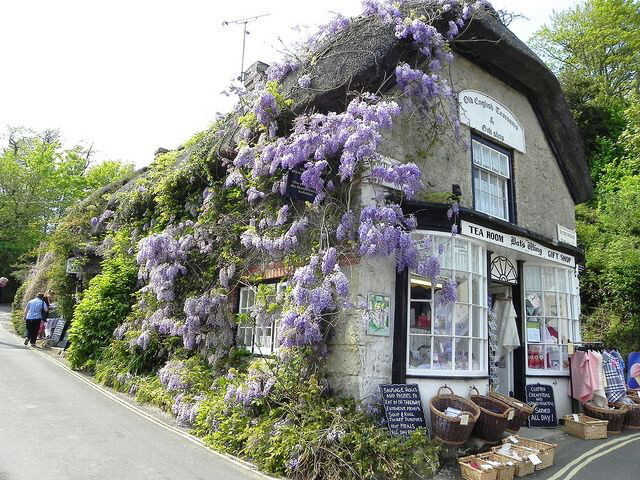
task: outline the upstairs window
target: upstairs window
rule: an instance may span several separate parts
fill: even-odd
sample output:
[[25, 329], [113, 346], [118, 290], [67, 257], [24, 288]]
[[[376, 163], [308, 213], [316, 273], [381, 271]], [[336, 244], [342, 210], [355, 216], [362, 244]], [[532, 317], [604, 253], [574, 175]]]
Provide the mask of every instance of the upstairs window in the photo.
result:
[[511, 157], [508, 152], [484, 140], [473, 138], [472, 143], [473, 173], [474, 209], [500, 219], [508, 221], [512, 220], [511, 197]]

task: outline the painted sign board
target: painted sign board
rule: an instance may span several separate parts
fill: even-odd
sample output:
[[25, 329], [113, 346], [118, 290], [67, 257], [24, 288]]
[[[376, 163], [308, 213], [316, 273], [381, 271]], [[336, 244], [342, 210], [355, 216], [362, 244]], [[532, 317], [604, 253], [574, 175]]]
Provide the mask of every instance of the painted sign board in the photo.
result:
[[515, 235], [505, 233], [483, 226], [482, 226], [465, 221], [461, 221], [461, 234], [470, 237], [481, 240], [523, 253], [570, 267], [575, 267], [575, 257], [549, 248], [529, 239]]
[[465, 90], [459, 93], [459, 112], [460, 122], [507, 146], [511, 147], [526, 154], [525, 137], [524, 130], [521, 124], [508, 108], [486, 94], [473, 90]]
[[380, 388], [384, 407], [388, 425], [391, 435], [396, 436], [400, 435], [407, 436], [412, 432], [418, 428], [427, 428], [422, 404], [417, 384], [381, 384]]
[[577, 234], [575, 229], [570, 229], [559, 224], [557, 226], [557, 237], [558, 241], [569, 244], [573, 246], [577, 246]]
[[526, 385], [526, 391], [527, 403], [537, 405], [534, 413], [529, 417], [528, 422], [529, 427], [557, 427], [558, 423], [553, 388], [551, 385], [540, 384]]

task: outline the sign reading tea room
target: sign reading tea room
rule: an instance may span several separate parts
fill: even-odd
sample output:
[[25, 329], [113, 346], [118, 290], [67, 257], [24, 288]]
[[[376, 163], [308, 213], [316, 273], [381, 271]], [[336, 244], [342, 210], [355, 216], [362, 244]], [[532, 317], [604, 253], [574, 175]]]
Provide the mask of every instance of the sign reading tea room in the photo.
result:
[[492, 98], [480, 92], [473, 90], [465, 90], [459, 93], [459, 114], [461, 123], [465, 124], [491, 138], [524, 153], [526, 152], [524, 131], [521, 124], [507, 108]]

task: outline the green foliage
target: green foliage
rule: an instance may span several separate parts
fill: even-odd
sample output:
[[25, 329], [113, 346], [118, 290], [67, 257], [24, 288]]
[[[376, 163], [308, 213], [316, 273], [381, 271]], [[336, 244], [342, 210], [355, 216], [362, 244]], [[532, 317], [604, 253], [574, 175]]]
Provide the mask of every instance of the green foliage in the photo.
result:
[[[69, 335], [71, 346], [69, 350], [69, 361], [73, 368], [91, 367], [102, 351], [112, 337], [114, 329], [124, 320], [131, 310], [137, 277], [137, 266], [134, 259], [123, 251], [122, 247], [116, 248], [116, 254], [102, 262], [102, 272], [91, 280], [83, 298], [75, 309]], [[119, 242], [127, 244], [127, 237], [121, 233]]]

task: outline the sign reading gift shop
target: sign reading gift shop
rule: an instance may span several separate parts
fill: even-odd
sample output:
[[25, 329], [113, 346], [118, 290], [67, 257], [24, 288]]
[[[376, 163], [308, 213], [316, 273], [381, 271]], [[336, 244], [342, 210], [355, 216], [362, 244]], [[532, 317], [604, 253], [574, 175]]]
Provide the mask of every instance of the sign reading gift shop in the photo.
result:
[[459, 112], [460, 122], [465, 124], [489, 137], [494, 139], [501, 143], [524, 153], [526, 152], [524, 130], [521, 124], [513, 114], [504, 106], [492, 98], [480, 92], [473, 90], [465, 90], [459, 93]]
[[461, 233], [466, 236], [481, 240], [523, 253], [570, 267], [575, 267], [575, 257], [546, 247], [536, 242], [526, 238], [501, 232], [493, 229], [468, 222], [462, 220], [461, 225]]

